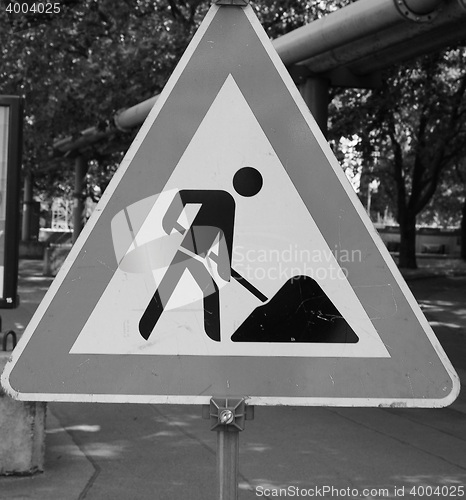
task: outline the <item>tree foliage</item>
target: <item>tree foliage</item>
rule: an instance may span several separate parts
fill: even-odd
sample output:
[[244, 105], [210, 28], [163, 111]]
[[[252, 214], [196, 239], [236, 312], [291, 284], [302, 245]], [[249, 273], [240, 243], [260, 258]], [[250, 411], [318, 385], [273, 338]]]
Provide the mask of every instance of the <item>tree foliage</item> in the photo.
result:
[[[55, 14], [9, 14], [4, 8], [0, 13], [0, 94], [22, 95], [25, 99], [26, 109], [24, 152], [24, 169], [36, 173], [36, 189], [50, 196], [72, 189], [72, 177], [70, 183], [70, 161], [53, 155], [53, 140], [67, 137], [78, 137], [81, 131], [93, 126], [105, 129], [118, 109], [132, 106], [160, 92], [212, 2], [204, 0], [63, 0], [60, 4], [60, 12]], [[272, 38], [304, 24], [345, 2], [341, 0], [331, 2], [262, 0], [253, 4], [264, 26]], [[133, 134], [116, 134], [111, 142], [101, 143], [86, 151], [91, 164], [90, 180], [98, 182], [103, 188], [132, 138]]]
[[[20, 95], [25, 97], [24, 170], [35, 173], [36, 190], [46, 197], [73, 191], [72, 161], [57, 154], [53, 149], [54, 139], [77, 136], [91, 125], [106, 129], [111, 119], [119, 109], [131, 106], [160, 92], [210, 5], [208, 0], [62, 0], [58, 14], [8, 14], [4, 8], [0, 13], [0, 93]], [[374, 178], [380, 182], [373, 206], [390, 205], [402, 227], [403, 241], [407, 251], [402, 260], [403, 265], [415, 266], [413, 243], [413, 234], [417, 217], [429, 204], [439, 185], [441, 192], [448, 193], [449, 174], [465, 151], [465, 95], [466, 83], [465, 48], [458, 48], [422, 58], [412, 63], [393, 68], [385, 73], [381, 88], [368, 91], [335, 89], [330, 114], [330, 137], [337, 144], [342, 136], [353, 140], [363, 174], [361, 184], [364, 191]], [[315, 1], [262, 0], [252, 3], [270, 37], [275, 38], [346, 4], [352, 0]], [[114, 133], [109, 140], [97, 143], [85, 151], [90, 166], [88, 195], [96, 199], [103, 190], [134, 135], [134, 133]], [[355, 165], [354, 155], [347, 163]]]
[[414, 62], [390, 69], [384, 76], [382, 86], [378, 89], [363, 92], [359, 90], [348, 91], [336, 97], [334, 106], [344, 109], [344, 113], [334, 113], [333, 133], [334, 139], [342, 135], [355, 134], [359, 139], [358, 147], [364, 160], [365, 176], [370, 179], [376, 178], [381, 182], [382, 191], [392, 203], [392, 208], [400, 225], [401, 239], [400, 262], [403, 267], [415, 267], [415, 228], [418, 215], [427, 207], [443, 178], [466, 153], [466, 70], [465, 66], [466, 52], [465, 48], [456, 48], [423, 57]]

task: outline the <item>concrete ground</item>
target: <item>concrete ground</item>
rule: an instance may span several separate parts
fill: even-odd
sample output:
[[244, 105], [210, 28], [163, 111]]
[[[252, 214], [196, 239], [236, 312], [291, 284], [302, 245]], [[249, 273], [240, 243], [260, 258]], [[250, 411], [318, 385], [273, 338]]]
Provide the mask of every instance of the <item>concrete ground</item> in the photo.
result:
[[[240, 499], [287, 497], [368, 498], [454, 498], [466, 495], [466, 394], [461, 394], [453, 405], [444, 409], [409, 409], [256, 407], [255, 420], [246, 422], [246, 429], [240, 435]], [[216, 434], [209, 430], [209, 422], [202, 419], [200, 406], [53, 403], [48, 406], [47, 442], [45, 472], [31, 477], [0, 477], [0, 499], [69, 500], [144, 500], [215, 499]], [[451, 272], [433, 273], [424, 270], [409, 277], [409, 284], [462, 380], [466, 384], [466, 277]], [[41, 262], [21, 261], [21, 307], [12, 311], [1, 311], [5, 330], [11, 328], [21, 332], [51, 281], [41, 275]]]

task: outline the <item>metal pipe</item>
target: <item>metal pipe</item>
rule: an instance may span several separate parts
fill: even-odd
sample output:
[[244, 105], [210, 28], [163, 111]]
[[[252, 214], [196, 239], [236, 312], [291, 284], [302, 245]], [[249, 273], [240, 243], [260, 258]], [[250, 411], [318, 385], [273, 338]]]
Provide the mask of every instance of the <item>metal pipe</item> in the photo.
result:
[[[143, 123], [159, 96], [160, 95], [156, 95], [148, 99], [129, 108], [118, 111], [114, 116], [113, 120], [116, 128], [122, 131], [127, 131]], [[96, 127], [92, 127], [83, 130], [78, 138], [74, 138], [70, 136], [54, 142], [53, 147], [60, 152], [65, 153], [84, 147], [88, 146], [109, 136], [112, 132], [111, 128], [103, 131]]]
[[[414, 37], [428, 31], [431, 23], [435, 22], [439, 11], [442, 15], [442, 19], [448, 19], [452, 22], [459, 18], [458, 10], [464, 15], [466, 0], [448, 0], [443, 13], [439, 8], [445, 0], [358, 0], [358, 1], [293, 31], [273, 41], [274, 46], [285, 65], [304, 64], [310, 68], [313, 73], [321, 73], [365, 57], [390, 45], [410, 38], [412, 44], [418, 45]], [[117, 113], [114, 118], [115, 126], [122, 130], [127, 130], [139, 125], [144, 121], [158, 98], [157, 95], [134, 106]], [[101, 132], [96, 126], [83, 132], [81, 137], [74, 139], [70, 137], [54, 143], [54, 148], [62, 152], [67, 152], [79, 149], [107, 137], [113, 130]], [[366, 71], [363, 66], [354, 67], [355, 71]], [[367, 59], [366, 64], [372, 64]], [[385, 60], [385, 65], [390, 63]], [[373, 56], [377, 60], [377, 55]]]
[[[274, 46], [285, 65], [295, 64], [317, 55], [387, 29], [401, 23], [412, 16], [414, 20], [425, 21], [424, 17], [410, 11], [406, 0], [360, 0], [280, 37], [274, 41]], [[429, 0], [429, 4], [433, 5], [433, 9], [428, 15], [430, 16], [444, 0]]]
[[383, 47], [378, 47], [378, 50], [372, 54], [367, 54], [357, 60], [354, 59], [348, 66], [355, 74], [367, 74], [387, 67], [396, 63], [404, 61], [429, 53], [436, 51], [450, 44], [460, 40], [466, 40], [466, 0], [451, 0], [440, 13], [428, 31], [424, 31], [414, 38], [410, 39], [404, 38]]
[[404, 2], [411, 11], [416, 14], [422, 15], [426, 15], [432, 12], [438, 8], [439, 4], [438, 0], [404, 0]]
[[[289, 33], [273, 41], [274, 46], [285, 65], [290, 65], [299, 61], [313, 53], [325, 50], [330, 46], [343, 44], [361, 37], [365, 33], [376, 33], [380, 30], [396, 24], [406, 19], [406, 14], [421, 16], [430, 16], [444, 0], [359, 0], [359, 1]], [[157, 95], [134, 106], [118, 112], [113, 119], [117, 128], [121, 130], [128, 130], [142, 123], [159, 97]], [[400, 11], [400, 5], [408, 12], [404, 13]]]
[[156, 95], [134, 106], [117, 112], [114, 117], [115, 126], [119, 129], [123, 131], [129, 130], [143, 122], [158, 99], [159, 95]]
[[[314, 73], [321, 73], [330, 71], [339, 66], [348, 65], [355, 74], [368, 74], [376, 70], [369, 61], [379, 62], [377, 70], [414, 56], [409, 54], [418, 55], [436, 50], [444, 46], [451, 41], [462, 39], [462, 29], [460, 24], [466, 22], [466, 0], [451, 0], [441, 8], [432, 23], [419, 23], [401, 24], [328, 51], [301, 62]], [[442, 39], [441, 30], [448, 32], [448, 40]], [[383, 55], [384, 50], [394, 47], [390, 54]], [[368, 61], [355, 64], [355, 62], [364, 58]]]
[[350, 63], [368, 54], [368, 46], [373, 53], [377, 53], [385, 48], [397, 43], [401, 40], [406, 40], [407, 31], [409, 31], [411, 39], [424, 31], [428, 27], [424, 24], [422, 25], [406, 26], [405, 24], [392, 27], [393, 29], [381, 30], [368, 37], [353, 42], [317, 55], [300, 63], [301, 64], [308, 67], [313, 73], [322, 73], [333, 70], [333, 69]]
[[425, 33], [421, 36], [416, 38], [414, 42], [401, 42], [378, 52], [376, 55], [367, 56], [355, 62], [348, 65], [349, 69], [356, 74], [368, 74], [388, 67], [394, 64], [410, 60], [415, 58], [424, 54], [435, 52], [448, 45], [462, 39], [466, 40], [465, 24], [466, 18], [465, 21], [457, 23], [456, 26], [449, 25], [446, 29]]
[[53, 143], [53, 148], [61, 152], [62, 153], [66, 153], [86, 147], [107, 137], [112, 134], [112, 130], [102, 131], [97, 127], [91, 127], [82, 132], [80, 137], [76, 138], [70, 136], [63, 139], [58, 140]]

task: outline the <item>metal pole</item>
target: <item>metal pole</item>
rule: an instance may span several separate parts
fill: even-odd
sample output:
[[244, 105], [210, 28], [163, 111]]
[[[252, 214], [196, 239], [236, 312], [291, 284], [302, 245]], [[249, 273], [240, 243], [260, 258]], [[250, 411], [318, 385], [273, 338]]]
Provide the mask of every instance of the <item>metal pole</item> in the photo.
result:
[[33, 182], [32, 173], [28, 172], [24, 179], [23, 204], [22, 224], [21, 231], [21, 240], [25, 242], [31, 240], [31, 208], [33, 201]]
[[74, 194], [73, 223], [73, 233], [72, 242], [75, 243], [84, 225], [83, 219], [84, 207], [84, 197], [83, 193], [85, 184], [85, 178], [88, 166], [85, 159], [81, 154], [75, 158], [75, 190]]
[[367, 213], [370, 218], [371, 204], [371, 187], [369, 182], [368, 186], [367, 199]]
[[239, 433], [238, 429], [231, 429], [227, 426], [217, 428], [217, 466], [218, 488], [218, 500], [237, 500], [238, 496], [238, 478], [239, 456]]
[[313, 76], [307, 78], [304, 83], [300, 85], [300, 92], [325, 137], [327, 136], [328, 126], [327, 128], [328, 114], [329, 88], [329, 81], [321, 77]]
[[244, 430], [245, 420], [252, 420], [254, 417], [254, 407], [245, 405], [245, 398], [227, 398], [211, 398], [209, 407], [206, 405], [202, 407], [203, 418], [210, 419], [211, 430], [217, 430], [217, 491], [219, 500], [238, 500], [238, 493], [239, 453], [239, 431]]

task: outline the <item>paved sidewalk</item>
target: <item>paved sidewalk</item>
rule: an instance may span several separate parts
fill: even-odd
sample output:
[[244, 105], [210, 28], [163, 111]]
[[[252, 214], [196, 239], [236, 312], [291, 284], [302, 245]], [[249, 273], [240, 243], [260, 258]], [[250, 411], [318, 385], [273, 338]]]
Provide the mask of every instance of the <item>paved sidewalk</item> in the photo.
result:
[[[268, 488], [271, 499], [278, 488], [312, 488], [327, 485], [342, 489], [351, 488], [361, 492], [365, 487], [380, 491], [379, 495], [370, 495], [365, 498], [384, 498], [385, 489], [393, 497], [395, 488], [410, 488], [425, 485], [455, 486], [466, 485], [466, 395], [462, 394], [451, 407], [439, 410], [424, 410], [361, 408], [336, 408], [256, 407], [255, 420], [246, 422], [246, 429], [240, 436], [240, 500], [256, 498]], [[0, 500], [71, 500], [178, 500], [182, 498], [193, 500], [215, 500], [216, 434], [209, 430], [209, 423], [201, 418], [201, 408], [197, 406], [54, 403], [48, 405], [46, 462], [44, 473], [29, 477], [0, 477]], [[414, 283], [415, 295], [422, 294], [421, 304], [462, 379], [466, 384], [466, 299], [466, 278], [440, 279]], [[14, 310], [1, 310], [5, 330], [12, 328], [21, 333], [52, 280], [42, 276], [42, 263], [38, 261], [22, 261], [20, 275], [21, 306]], [[350, 494], [347, 498], [363, 498]]]
[[447, 276], [466, 276], [466, 262], [458, 258], [453, 258], [439, 257], [435, 258], [418, 255], [417, 260], [418, 269], [414, 270], [410, 269], [402, 269], [401, 272], [405, 279], [405, 280], [410, 281], [427, 278]]
[[[47, 413], [47, 437], [46, 441], [45, 474], [36, 474], [30, 477], [0, 477], [0, 499], [15, 499], [53, 500], [78, 499], [85, 487], [94, 472], [92, 465], [74, 442], [71, 436], [52, 412], [49, 405]], [[20, 337], [54, 278], [42, 276], [43, 264], [41, 260], [21, 260], [19, 264], [19, 285], [20, 305], [15, 309], [0, 309], [0, 314], [2, 318], [2, 331], [14, 330]]]

